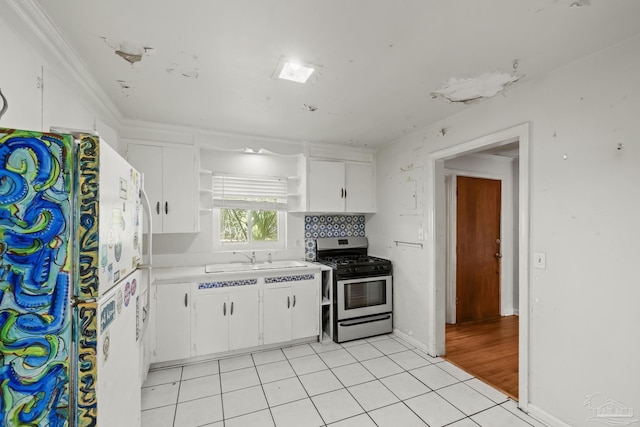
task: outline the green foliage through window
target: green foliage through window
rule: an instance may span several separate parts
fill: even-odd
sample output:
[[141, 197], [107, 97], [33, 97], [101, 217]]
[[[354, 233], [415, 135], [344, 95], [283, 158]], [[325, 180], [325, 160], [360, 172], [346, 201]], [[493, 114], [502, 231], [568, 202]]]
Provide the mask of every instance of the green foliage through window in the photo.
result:
[[221, 225], [220, 230], [221, 243], [243, 243], [267, 241], [278, 241], [278, 212], [275, 210], [257, 210], [222, 208], [220, 212]]

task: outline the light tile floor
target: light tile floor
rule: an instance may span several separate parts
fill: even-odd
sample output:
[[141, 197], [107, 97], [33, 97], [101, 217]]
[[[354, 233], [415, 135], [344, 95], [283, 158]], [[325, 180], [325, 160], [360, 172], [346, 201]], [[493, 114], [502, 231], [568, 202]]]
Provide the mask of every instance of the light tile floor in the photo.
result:
[[305, 344], [172, 368], [160, 369], [150, 372], [142, 390], [142, 427], [181, 427], [202, 426], [225, 427], [312, 427], [325, 426], [348, 427], [446, 426], [459, 427], [544, 427], [542, 423], [519, 411], [514, 401], [441, 358], [433, 358], [392, 334], [342, 344]]

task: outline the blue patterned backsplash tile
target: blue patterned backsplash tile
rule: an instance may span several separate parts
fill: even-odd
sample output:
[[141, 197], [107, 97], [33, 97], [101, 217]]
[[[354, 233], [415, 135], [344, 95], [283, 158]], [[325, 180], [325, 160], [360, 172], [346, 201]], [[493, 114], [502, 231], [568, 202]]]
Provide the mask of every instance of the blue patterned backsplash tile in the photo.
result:
[[198, 283], [198, 289], [204, 289], [219, 288], [237, 286], [244, 286], [253, 285], [257, 284], [257, 279], [243, 279], [241, 280], [211, 282]]
[[315, 274], [305, 274], [303, 275], [284, 276], [274, 277], [269, 277], [265, 278], [265, 284], [269, 284], [289, 282], [311, 280], [315, 279]]
[[365, 236], [365, 215], [310, 215], [305, 217], [305, 259], [308, 261], [316, 261], [316, 239], [330, 237], [361, 237]]

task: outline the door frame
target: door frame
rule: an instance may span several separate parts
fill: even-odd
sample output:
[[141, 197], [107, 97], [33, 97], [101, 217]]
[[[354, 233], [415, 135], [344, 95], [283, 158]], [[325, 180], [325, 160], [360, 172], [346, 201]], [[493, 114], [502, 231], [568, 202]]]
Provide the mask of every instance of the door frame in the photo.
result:
[[519, 393], [518, 407], [527, 413], [529, 400], [529, 269], [529, 202], [529, 145], [530, 123], [525, 123], [465, 142], [429, 153], [427, 161], [429, 191], [426, 191], [427, 225], [426, 245], [430, 287], [429, 292], [429, 337], [428, 348], [436, 355], [445, 354], [445, 320], [447, 267], [446, 263], [447, 215], [446, 189], [444, 167], [445, 160], [482, 151], [487, 149], [505, 145], [515, 142], [519, 142], [519, 209], [518, 213], [519, 267]]

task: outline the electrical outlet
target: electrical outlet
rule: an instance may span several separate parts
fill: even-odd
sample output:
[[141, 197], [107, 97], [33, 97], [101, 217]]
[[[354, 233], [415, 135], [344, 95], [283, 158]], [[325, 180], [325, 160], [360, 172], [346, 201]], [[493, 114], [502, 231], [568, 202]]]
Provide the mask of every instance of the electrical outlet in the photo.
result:
[[542, 269], [546, 269], [546, 253], [542, 252], [535, 252], [534, 255], [534, 264], [535, 268]]

